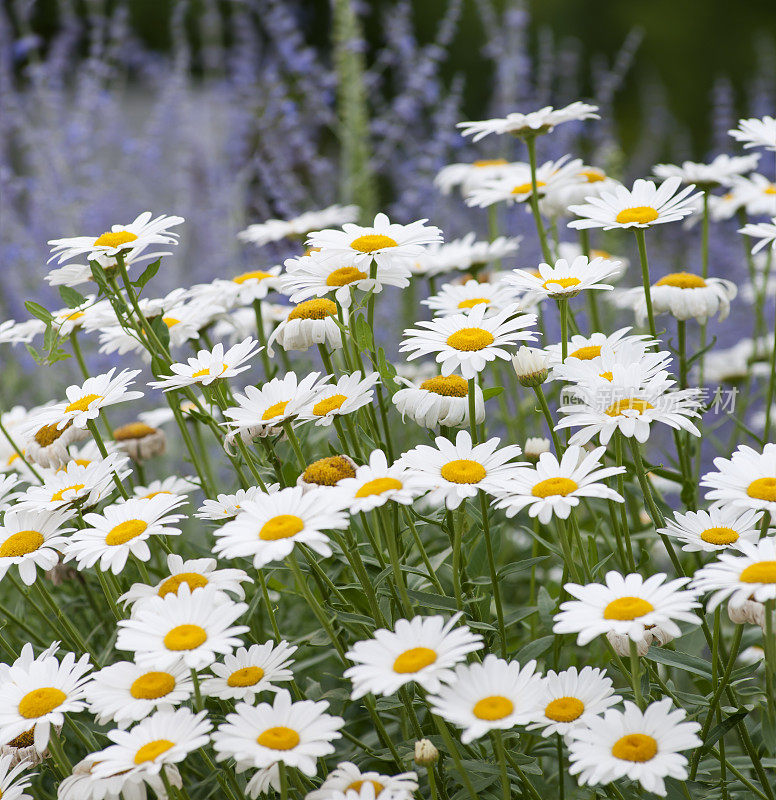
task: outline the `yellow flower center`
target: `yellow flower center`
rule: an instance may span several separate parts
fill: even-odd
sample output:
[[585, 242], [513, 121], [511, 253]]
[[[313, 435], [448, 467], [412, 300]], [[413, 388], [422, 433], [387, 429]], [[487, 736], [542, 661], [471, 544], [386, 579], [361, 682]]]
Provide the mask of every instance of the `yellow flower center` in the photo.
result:
[[372, 780], [367, 781], [361, 780], [355, 780], [346, 787], [346, 792], [351, 790], [359, 793], [365, 783], [371, 784], [374, 790], [375, 799], [385, 788], [380, 782]]
[[250, 280], [255, 280], [260, 281], [273, 275], [267, 271], [257, 270], [243, 273], [234, 277], [232, 281], [238, 284], [242, 284]]
[[401, 481], [390, 477], [383, 477], [367, 482], [359, 488], [355, 495], [356, 498], [362, 498], [375, 495], [380, 495], [388, 491], [401, 489], [403, 485]]
[[605, 180], [605, 173], [599, 169], [591, 168], [587, 168], [580, 171], [579, 175], [585, 178], [588, 183], [593, 183]]
[[347, 398], [344, 394], [335, 394], [318, 402], [314, 405], [312, 410], [314, 415], [321, 417], [325, 416], [331, 412], [340, 408]]
[[544, 713], [546, 717], [554, 721], [567, 723], [578, 719], [584, 711], [585, 707], [583, 703], [575, 697], [565, 696], [551, 701], [545, 708]]
[[776, 501], [776, 478], [770, 477], [763, 477], [751, 482], [747, 489], [747, 495], [751, 498], [773, 502]]
[[133, 422], [119, 427], [114, 430], [114, 441], [123, 441], [135, 439], [141, 439], [156, 433], [157, 429], [142, 422]]
[[181, 324], [179, 319], [166, 316], [162, 318], [165, 325], [170, 329], [176, 325]]
[[702, 531], [700, 537], [703, 541], [709, 543], [716, 545], [725, 545], [733, 543], [739, 539], [739, 534], [731, 528], [727, 527], [713, 527]]
[[392, 238], [386, 235], [380, 234], [368, 234], [359, 237], [352, 241], [350, 245], [352, 249], [365, 253], [372, 253], [384, 249], [398, 246], [398, 243]]
[[300, 735], [294, 730], [284, 726], [278, 726], [267, 729], [257, 737], [257, 743], [269, 749], [281, 751], [287, 751], [296, 747], [300, 741]]
[[203, 644], [207, 639], [207, 634], [205, 630], [198, 625], [192, 624], [182, 624], [171, 629], [165, 636], [163, 642], [166, 648], [173, 651], [193, 650]]
[[323, 298], [318, 298], [299, 303], [288, 315], [287, 320], [300, 319], [307, 319], [322, 320], [327, 317], [336, 315], [337, 311], [336, 305], [333, 301]]
[[594, 258], [598, 258], [611, 259], [613, 255], [608, 251], [603, 250], [599, 249], [590, 249], [590, 255]]
[[66, 699], [66, 694], [58, 688], [50, 687], [40, 687], [24, 695], [20, 701], [18, 707], [18, 711], [21, 716], [27, 719], [31, 719], [43, 717], [61, 705]]
[[465, 327], [453, 333], [447, 338], [446, 343], [454, 349], [461, 351], [479, 351], [494, 343], [494, 337], [492, 333], [484, 329], [476, 327]]
[[281, 401], [268, 407], [261, 416], [262, 421], [266, 421], [283, 414], [287, 406], [290, 401]]
[[581, 360], [591, 360], [601, 355], [601, 346], [597, 345], [592, 345], [579, 348], [568, 355], [571, 357]]
[[327, 286], [343, 286], [361, 280], [367, 279], [368, 275], [364, 272], [353, 266], [339, 268], [330, 273], [326, 280]]
[[653, 221], [657, 219], [659, 215], [655, 209], [645, 206], [628, 208], [619, 212], [616, 217], [616, 222], [623, 224], [632, 223], [645, 224]]
[[440, 472], [442, 477], [449, 482], [460, 484], [474, 484], [480, 482], [485, 478], [487, 473], [484, 467], [478, 462], [468, 459], [457, 459], [443, 465]]
[[144, 496], [142, 499], [151, 499], [156, 496], [164, 494], [171, 495], [172, 492], [165, 490], [161, 490], [152, 492]]
[[149, 525], [143, 520], [134, 519], [125, 521], [113, 527], [106, 537], [105, 541], [107, 545], [112, 546], [122, 545], [130, 541], [145, 532]]
[[464, 300], [458, 303], [457, 308], [462, 309], [469, 309], [474, 307], [480, 304], [485, 304], [487, 305], [491, 302], [489, 298], [481, 297], [477, 297]]
[[95, 394], [88, 394], [66, 406], [65, 411], [67, 414], [75, 411], [87, 411], [91, 403], [95, 401], [104, 399], [103, 396]]
[[183, 583], [186, 583], [191, 591], [208, 585], [208, 579], [204, 576], [198, 573], [188, 572], [183, 572], [169, 577], [160, 585], [157, 591], [159, 597], [164, 597], [171, 592], [177, 595], [178, 590]]
[[78, 483], [61, 489], [55, 492], [52, 496], [52, 501], [57, 502], [63, 501], [65, 493], [72, 491], [76, 493], [82, 491], [86, 485]]
[[473, 162], [473, 166], [478, 168], [482, 167], [497, 166], [505, 165], [508, 163], [506, 159], [500, 158], [496, 158], [492, 159], [483, 159], [477, 160]]
[[479, 719], [487, 721], [493, 721], [502, 719], [510, 715], [514, 709], [514, 704], [509, 698], [499, 695], [494, 695], [483, 698], [476, 703], [471, 712]]
[[11, 740], [7, 744], [11, 747], [20, 749], [32, 746], [34, 743], [34, 727], [28, 731], [24, 732]]
[[[528, 194], [532, 192], [532, 184], [530, 182], [514, 186], [510, 193], [517, 195], [524, 194]], [[544, 187], [546, 184], [542, 181], [536, 181], [537, 188]]]
[[627, 398], [614, 403], [605, 410], [605, 414], [611, 417], [620, 416], [624, 411], [631, 410], [635, 410], [640, 414], [650, 409], [654, 409], [654, 406], [645, 400], [637, 398]]
[[455, 375], [451, 375], [446, 377], [440, 376], [427, 379], [421, 383], [420, 388], [433, 393], [444, 396], [457, 397], [466, 397], [468, 393], [468, 384], [466, 380], [459, 376]]
[[155, 760], [159, 756], [171, 749], [175, 743], [166, 739], [158, 739], [150, 742], [139, 748], [134, 757], [134, 761], [137, 765]]
[[134, 241], [138, 239], [137, 235], [128, 231], [118, 231], [116, 232], [104, 232], [94, 242], [93, 246], [104, 246], [114, 248], [127, 243]]
[[543, 480], [533, 486], [532, 493], [535, 497], [544, 498], [552, 496], [567, 496], [578, 489], [578, 484], [572, 480], [564, 477], [555, 477]]
[[702, 288], [707, 285], [705, 280], [700, 276], [688, 272], [684, 272], [672, 273], [663, 277], [656, 282], [655, 286], [670, 286], [682, 289], [687, 289]]
[[604, 619], [611, 620], [629, 621], [643, 616], [654, 610], [654, 606], [649, 602], [642, 598], [631, 596], [625, 596], [614, 600], [609, 603], [604, 610]]
[[772, 195], [776, 194], [776, 185], [772, 184], [770, 184], [770, 185], [763, 189], [763, 192], [768, 195]]
[[601, 377], [610, 382], [614, 381], [613, 380], [613, 372], [611, 371], [604, 371], [606, 372], [599, 373], [599, 377]]
[[136, 678], [131, 685], [130, 690], [131, 696], [136, 699], [147, 699], [151, 700], [166, 696], [175, 688], [176, 682], [173, 676], [166, 672], [151, 671]]
[[303, 474], [303, 480], [307, 483], [311, 483], [319, 485], [332, 486], [336, 485], [341, 479], [355, 477], [355, 470], [348, 460], [341, 456], [332, 456], [315, 461], [306, 468]]
[[776, 583], [776, 560], [767, 560], [754, 563], [746, 567], [739, 576], [740, 581], [746, 583]]
[[433, 649], [425, 647], [416, 647], [403, 652], [395, 660], [393, 666], [394, 672], [402, 674], [416, 673], [422, 669], [436, 662], [438, 655]]
[[44, 537], [40, 532], [32, 530], [24, 530], [13, 534], [6, 539], [0, 546], [0, 557], [19, 557], [25, 555], [38, 549], [45, 541]]
[[231, 687], [242, 687], [253, 686], [259, 682], [265, 674], [263, 669], [257, 666], [248, 666], [239, 669], [231, 673], [227, 680], [227, 685]]
[[649, 761], [657, 754], [658, 750], [657, 741], [651, 736], [644, 734], [634, 733], [622, 737], [617, 740], [612, 747], [612, 755], [617, 758], [622, 760], [641, 763]]
[[570, 288], [578, 285], [582, 282], [574, 277], [568, 277], [564, 278], [553, 278], [548, 280], [543, 283], [543, 288], [550, 292], [554, 291], [551, 287], [559, 285], [564, 288]]
[[274, 517], [268, 520], [262, 527], [259, 533], [259, 539], [263, 541], [274, 541], [289, 538], [295, 535], [304, 529], [304, 521], [299, 517], [294, 515], [282, 514]]

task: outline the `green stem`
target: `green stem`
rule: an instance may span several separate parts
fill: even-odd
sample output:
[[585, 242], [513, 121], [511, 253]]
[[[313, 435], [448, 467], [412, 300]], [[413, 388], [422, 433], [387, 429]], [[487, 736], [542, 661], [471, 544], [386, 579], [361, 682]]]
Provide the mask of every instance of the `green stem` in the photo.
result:
[[531, 177], [531, 183], [532, 189], [530, 199], [530, 204], [542, 250], [543, 258], [547, 264], [552, 265], [553, 261], [539, 207], [538, 200], [538, 190], [536, 174], [537, 166], [535, 136], [527, 136], [525, 140], [528, 152]]
[[642, 278], [650, 332], [653, 338], [657, 338], [656, 328], [651, 297], [651, 289], [649, 267], [646, 248], [645, 233], [643, 228], [636, 228], [634, 229], [637, 242], [642, 274]]
[[492, 543], [490, 527], [488, 516], [488, 508], [485, 493], [480, 489], [479, 495], [482, 523], [485, 535], [485, 542], [494, 601], [496, 610], [501, 646], [501, 655], [506, 659], [507, 651], [507, 644], [504, 617], [501, 594]]
[[555, 428], [555, 424], [551, 412], [541, 385], [533, 386], [533, 388], [548, 426], [549, 431], [558, 459], [562, 455], [563, 449]]
[[502, 792], [502, 796], [503, 800], [510, 800], [512, 794], [511, 789], [510, 781], [508, 776], [506, 754], [501, 730], [493, 730], [494, 749], [496, 753], [501, 776]]
[[635, 703], [642, 710], [644, 710], [645, 704], [641, 689], [641, 679], [640, 660], [636, 643], [631, 639], [629, 639], [630, 660], [631, 670], [631, 679]]
[[476, 422], [476, 404], [475, 400], [476, 382], [475, 377], [468, 380], [468, 403], [470, 430], [472, 444], [478, 444], [478, 434]]

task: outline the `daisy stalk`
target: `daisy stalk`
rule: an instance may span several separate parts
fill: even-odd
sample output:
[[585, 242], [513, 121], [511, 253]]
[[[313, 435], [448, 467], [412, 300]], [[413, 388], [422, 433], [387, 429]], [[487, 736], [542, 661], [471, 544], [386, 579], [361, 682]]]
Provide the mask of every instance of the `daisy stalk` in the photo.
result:
[[651, 295], [649, 267], [646, 248], [645, 233], [643, 228], [635, 227], [634, 231], [637, 243], [642, 274], [642, 279], [646, 305], [649, 327], [650, 332], [653, 338], [657, 338], [656, 328], [652, 304]]
[[531, 177], [531, 195], [529, 200], [537, 231], [541, 247], [544, 260], [547, 264], [552, 264], [552, 255], [548, 243], [546, 233], [539, 208], [538, 197], [538, 188], [536, 172], [537, 170], [536, 147], [536, 135], [528, 133], [522, 136], [526, 144], [529, 158], [529, 162]]

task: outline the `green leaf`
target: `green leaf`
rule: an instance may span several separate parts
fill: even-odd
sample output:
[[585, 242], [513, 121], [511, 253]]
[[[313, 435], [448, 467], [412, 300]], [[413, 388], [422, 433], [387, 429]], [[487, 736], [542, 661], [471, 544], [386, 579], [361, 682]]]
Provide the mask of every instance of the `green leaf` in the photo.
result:
[[45, 308], [41, 305], [33, 301], [25, 301], [25, 307], [30, 314], [44, 322], [50, 324], [54, 319], [52, 314]]
[[426, 607], [434, 609], [449, 611], [457, 611], [456, 602], [454, 598], [440, 596], [440, 595], [408, 589], [408, 594], [412, 599], [417, 601]]
[[136, 281], [131, 284], [137, 288], [142, 289], [157, 273], [160, 267], [161, 261], [161, 257], [147, 266], [143, 272]]
[[356, 322], [356, 328], [355, 333], [357, 344], [361, 350], [371, 351], [374, 350], [374, 346], [373, 335], [365, 316], [358, 316]]
[[683, 671], [692, 673], [704, 678], [711, 680], [712, 676], [711, 671], [711, 664], [703, 659], [678, 651], [673, 651], [653, 646], [650, 648], [645, 657], [653, 661], [669, 666], [675, 667]]
[[70, 308], [75, 308], [82, 305], [86, 302], [86, 298], [73, 288], [66, 286], [59, 286], [59, 292], [62, 299], [66, 306]]
[[110, 288], [103, 269], [97, 261], [89, 261], [92, 277], [99, 287], [102, 294], [110, 294]]
[[518, 661], [522, 664], [530, 660], [537, 658], [551, 647], [557, 638], [554, 635], [545, 636], [530, 642], [518, 651], [514, 660]]
[[498, 578], [502, 579], [508, 576], [523, 572], [527, 572], [533, 567], [549, 559], [549, 556], [540, 556], [538, 557], [530, 558], [508, 564], [501, 568], [498, 572]]
[[710, 730], [700, 749], [701, 755], [715, 744], [718, 740], [747, 716], [748, 710], [741, 710], [730, 715], [722, 720], [722, 722]]
[[154, 317], [149, 321], [152, 329], [156, 336], [165, 348], [169, 347], [170, 336], [168, 327], [164, 322], [161, 315]]
[[486, 401], [493, 397], [500, 395], [504, 391], [504, 387], [492, 387], [483, 390], [483, 400]]

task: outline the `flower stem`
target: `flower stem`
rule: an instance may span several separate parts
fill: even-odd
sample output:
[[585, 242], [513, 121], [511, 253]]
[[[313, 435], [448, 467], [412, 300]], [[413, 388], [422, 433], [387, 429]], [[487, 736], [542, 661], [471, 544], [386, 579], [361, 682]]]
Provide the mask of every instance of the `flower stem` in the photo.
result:
[[637, 242], [642, 273], [642, 278], [650, 332], [653, 338], [657, 338], [656, 328], [652, 304], [649, 269], [646, 247], [644, 228], [635, 228], [635, 234]]
[[502, 657], [506, 658], [507, 652], [507, 646], [504, 615], [503, 611], [501, 593], [494, 555], [488, 513], [488, 507], [485, 493], [480, 489], [479, 494], [481, 516], [491, 580], [491, 584], [496, 611], [501, 645], [501, 651]]
[[542, 250], [543, 257], [546, 263], [552, 265], [553, 261], [539, 207], [538, 202], [538, 190], [536, 174], [537, 167], [536, 150], [536, 142], [534, 136], [526, 136], [525, 140], [528, 152], [531, 177], [531, 184], [532, 188], [531, 195], [529, 200]]
[[468, 380], [468, 405], [470, 429], [472, 444], [478, 444], [478, 433], [476, 423], [476, 404], [475, 400], [476, 382], [475, 377]]
[[644, 700], [641, 689], [641, 679], [640, 660], [636, 642], [629, 638], [629, 643], [632, 686], [636, 705], [643, 711], [645, 707]]

